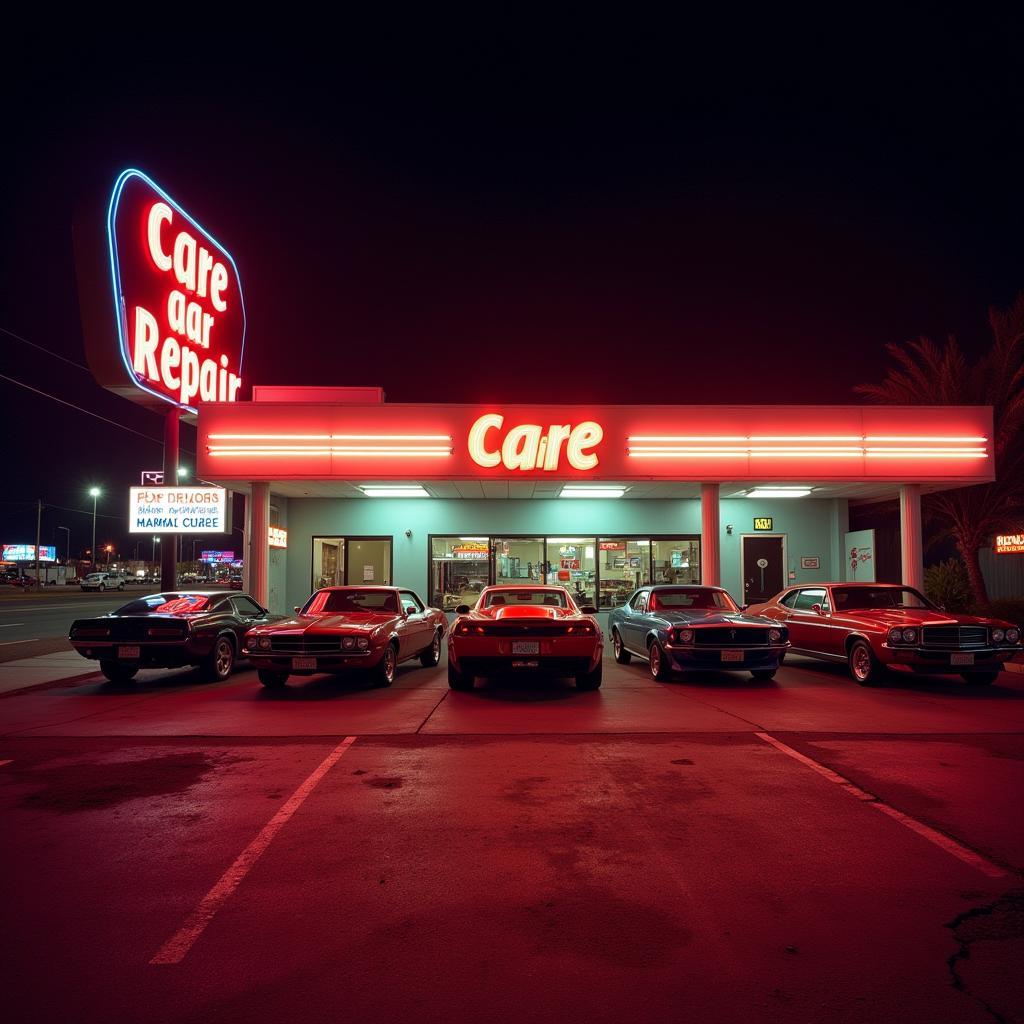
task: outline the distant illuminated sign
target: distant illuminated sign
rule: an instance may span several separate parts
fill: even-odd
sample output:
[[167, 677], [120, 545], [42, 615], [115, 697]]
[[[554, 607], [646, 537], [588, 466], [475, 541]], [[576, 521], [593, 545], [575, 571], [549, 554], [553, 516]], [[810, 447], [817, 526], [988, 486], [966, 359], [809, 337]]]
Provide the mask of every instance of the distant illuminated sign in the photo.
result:
[[546, 428], [537, 424], [520, 424], [506, 431], [499, 447], [491, 449], [488, 445], [496, 443], [497, 439], [490, 439], [488, 435], [503, 428], [505, 417], [497, 412], [479, 417], [472, 425], [468, 437], [468, 450], [473, 461], [482, 467], [493, 468], [501, 465], [512, 471], [543, 470], [549, 472], [558, 471], [563, 447], [569, 465], [576, 470], [585, 471], [594, 469], [599, 463], [598, 455], [591, 451], [604, 438], [604, 430], [597, 422], [588, 420], [573, 426], [569, 424], [554, 424]]
[[213, 487], [130, 487], [129, 532], [152, 534], [187, 533], [203, 533], [222, 534], [228, 532], [226, 520], [226, 489]]
[[151, 486], [163, 486], [163, 470], [153, 470], [151, 471], [141, 471], [140, 479], [140, 483], [142, 487]]
[[1024, 533], [1004, 535], [997, 535], [995, 538], [995, 554], [1024, 553]]
[[205, 550], [201, 552], [200, 562], [209, 563], [231, 563], [235, 560], [235, 555], [234, 551], [223, 551]]
[[[122, 365], [121, 372], [99, 380], [102, 385], [119, 390], [132, 383], [148, 397], [194, 412], [198, 402], [234, 402], [240, 397], [245, 317], [238, 270], [230, 254], [153, 181], [137, 170], [125, 170], [115, 182], [106, 220], [114, 309]], [[90, 362], [105, 369], [109, 364], [101, 358]]]
[[[35, 545], [19, 544], [3, 544], [2, 557], [3, 561], [17, 562], [22, 561], [36, 561], [36, 550]], [[56, 561], [56, 547], [41, 545], [39, 549], [39, 562], [51, 562]]]
[[755, 517], [753, 520], [753, 529], [756, 531], [773, 531], [773, 517]]
[[459, 559], [487, 559], [489, 555], [489, 548], [487, 543], [473, 542], [452, 546], [452, 557]]
[[268, 531], [268, 544], [270, 548], [283, 549], [287, 548], [287, 530], [278, 526], [269, 526]]
[[603, 551], [623, 551], [626, 549], [626, 545], [625, 541], [601, 541], [599, 544], [599, 549]]

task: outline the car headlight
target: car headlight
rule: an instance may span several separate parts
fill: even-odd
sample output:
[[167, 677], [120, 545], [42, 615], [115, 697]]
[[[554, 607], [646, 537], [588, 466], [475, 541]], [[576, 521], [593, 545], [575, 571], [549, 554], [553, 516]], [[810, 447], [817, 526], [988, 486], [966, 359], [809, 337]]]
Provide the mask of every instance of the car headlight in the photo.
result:
[[271, 645], [271, 638], [264, 636], [262, 636], [257, 639], [257, 648], [265, 650], [270, 649]]
[[898, 628], [894, 628], [889, 631], [888, 637], [890, 644], [899, 644], [902, 640], [902, 631]]
[[994, 628], [991, 633], [992, 641], [998, 643], [1003, 641], [1005, 634], [1004, 630], [1000, 628]]
[[912, 628], [903, 629], [902, 635], [903, 641], [909, 644], [917, 641], [917, 630]]
[[782, 638], [782, 632], [778, 629], [769, 629], [769, 638], [771, 642], [775, 643], [779, 642]]
[[694, 639], [694, 631], [691, 629], [684, 629], [679, 631], [678, 638], [681, 643], [692, 643]]
[[363, 650], [367, 649], [369, 645], [369, 640], [365, 637], [359, 637], [357, 640], [357, 645], [358, 649]]
[[1006, 630], [1005, 634], [1005, 638], [1008, 643], [1018, 643], [1020, 639], [1020, 631], [1016, 628], [1011, 628]]
[[342, 638], [342, 648], [348, 650], [352, 650], [355, 646], [355, 638], [350, 636], [346, 636]]

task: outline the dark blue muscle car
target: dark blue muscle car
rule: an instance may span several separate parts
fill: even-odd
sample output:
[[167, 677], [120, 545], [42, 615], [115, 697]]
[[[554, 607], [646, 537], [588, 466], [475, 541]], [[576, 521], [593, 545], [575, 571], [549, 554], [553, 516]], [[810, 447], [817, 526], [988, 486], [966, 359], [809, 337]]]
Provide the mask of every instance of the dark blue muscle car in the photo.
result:
[[744, 614], [726, 591], [720, 588], [694, 585], [678, 586], [663, 585], [640, 588], [626, 603], [610, 612], [608, 624], [616, 662], [627, 665], [634, 655], [647, 659], [653, 679], [664, 680], [674, 671], [711, 670], [750, 671], [754, 678], [767, 680], [773, 677], [789, 644], [787, 628], [764, 616]]

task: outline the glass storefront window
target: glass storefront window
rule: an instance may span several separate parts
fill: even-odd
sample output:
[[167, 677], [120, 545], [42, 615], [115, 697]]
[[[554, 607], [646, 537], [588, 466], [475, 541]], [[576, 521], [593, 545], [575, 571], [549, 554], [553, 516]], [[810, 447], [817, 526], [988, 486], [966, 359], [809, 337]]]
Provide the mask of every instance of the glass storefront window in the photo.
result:
[[461, 604], [473, 606], [489, 579], [490, 557], [489, 537], [483, 536], [436, 536], [431, 539], [431, 559], [430, 604], [446, 611], [452, 611]]
[[493, 546], [494, 554], [494, 578], [496, 584], [523, 584], [543, 582], [543, 560], [544, 540], [539, 538], [495, 538]]
[[599, 540], [600, 582], [600, 599], [599, 608], [612, 608], [625, 603], [636, 589], [651, 582], [651, 540], [644, 538], [604, 538]]
[[653, 577], [652, 582], [656, 584], [663, 583], [673, 584], [700, 583], [700, 545], [698, 539], [670, 539], [652, 540], [651, 545]]
[[549, 537], [546, 541], [546, 583], [564, 586], [579, 604], [596, 606], [596, 560], [597, 542], [595, 537]]
[[344, 577], [344, 538], [338, 537], [314, 537], [313, 550], [312, 585], [314, 590], [322, 587], [342, 585]]

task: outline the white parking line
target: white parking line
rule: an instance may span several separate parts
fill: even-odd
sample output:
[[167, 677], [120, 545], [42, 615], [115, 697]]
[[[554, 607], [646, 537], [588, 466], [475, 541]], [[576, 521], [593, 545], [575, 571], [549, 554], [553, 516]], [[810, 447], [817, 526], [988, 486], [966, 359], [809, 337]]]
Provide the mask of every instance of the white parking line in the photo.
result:
[[22, 626], [26, 623], [0, 623], [0, 628], [10, 628], [18, 626]]
[[937, 830], [883, 802], [873, 795], [857, 787], [843, 776], [767, 734], [758, 732], [756, 736], [788, 756], [812, 769], [856, 798], [885, 814], [948, 853], [993, 878], [1003, 877], [1008, 873], [1002, 868]]
[[30, 639], [23, 640], [4, 642], [0, 643], [0, 646], [5, 646], [24, 643], [34, 642], [40, 638], [32, 638]]
[[355, 741], [356, 737], [349, 736], [333, 750], [301, 784], [213, 886], [179, 930], [161, 948], [151, 960], [150, 964], [178, 964], [186, 955], [223, 904], [235, 890], [281, 829], [294, 814], [320, 781]]

